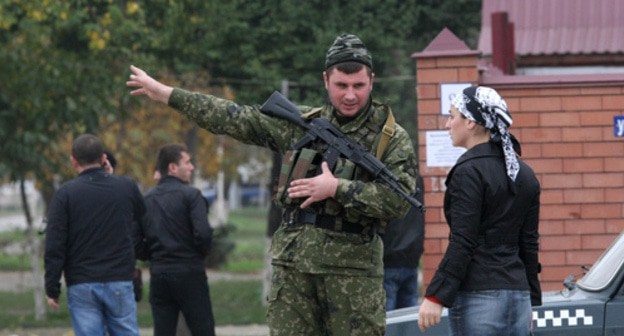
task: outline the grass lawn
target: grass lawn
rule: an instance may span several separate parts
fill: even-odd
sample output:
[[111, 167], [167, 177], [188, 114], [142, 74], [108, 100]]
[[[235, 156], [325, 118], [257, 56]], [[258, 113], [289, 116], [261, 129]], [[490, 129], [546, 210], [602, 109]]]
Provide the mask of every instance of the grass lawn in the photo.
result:
[[[215, 318], [217, 325], [232, 325], [261, 324], [265, 323], [265, 308], [261, 302], [262, 284], [260, 280], [228, 280], [210, 283], [211, 296]], [[71, 324], [65, 296], [66, 291], [64, 287], [60, 302], [62, 308], [58, 310], [47, 309], [47, 320], [39, 322], [34, 320], [34, 307], [32, 291], [17, 293], [12, 292], [0, 291], [0, 330], [5, 329], [57, 327], [70, 327]], [[151, 327], [153, 323], [151, 312], [147, 296], [137, 305], [137, 314], [140, 327]], [[146, 294], [148, 289], [146, 284]]]
[[[210, 281], [210, 289], [213, 308], [217, 325], [232, 325], [261, 324], [265, 323], [265, 308], [262, 304], [262, 282], [256, 278], [250, 279], [242, 279], [218, 281]], [[228, 236], [234, 243], [234, 250], [228, 255], [226, 263], [220, 267], [220, 271], [239, 273], [257, 273], [262, 271], [264, 255], [267, 209], [249, 208], [230, 213], [229, 221], [235, 228]], [[48, 309], [46, 321], [40, 322], [34, 321], [34, 306], [32, 290], [19, 293], [0, 291], [0, 329], [8, 329], [40, 327], [67, 327], [71, 325], [65, 297], [66, 291], [64, 287], [61, 299], [61, 309], [57, 311]], [[25, 256], [12, 256], [0, 252], [0, 281], [2, 281], [2, 271], [29, 270], [29, 258]], [[137, 313], [140, 327], [151, 327], [153, 322], [148, 300], [149, 283], [144, 283], [144, 299], [138, 305]], [[25, 240], [25, 233], [19, 231], [0, 232], [0, 247], [9, 242]]]
[[221, 267], [221, 271], [234, 272], [257, 272], [263, 270], [263, 259], [266, 242], [267, 216], [267, 210], [250, 207], [234, 212], [230, 213], [229, 222], [235, 226], [235, 230], [230, 234], [235, 244], [235, 248], [228, 256], [226, 264]]
[[[18, 246], [22, 243], [26, 243], [26, 232], [23, 230], [13, 230], [9, 231], [0, 232], [0, 271], [11, 271], [30, 270], [30, 258], [27, 254], [17, 255], [3, 252], [5, 248], [10, 246], [14, 249], [19, 248], [23, 250], [23, 246]], [[41, 264], [43, 266], [43, 258]]]

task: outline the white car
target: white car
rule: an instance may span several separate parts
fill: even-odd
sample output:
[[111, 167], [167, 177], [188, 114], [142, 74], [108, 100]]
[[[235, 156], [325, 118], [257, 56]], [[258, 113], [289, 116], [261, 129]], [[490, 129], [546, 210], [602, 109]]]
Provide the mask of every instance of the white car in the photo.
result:
[[[559, 291], [544, 292], [542, 298], [542, 306], [533, 308], [533, 332], [535, 336], [546, 335], [585, 336], [624, 335], [624, 233], [621, 233], [613, 243], [608, 247], [597, 261], [577, 283], [573, 275], [569, 276], [564, 280], [564, 288]], [[447, 309], [443, 311], [442, 322], [422, 333], [418, 327], [418, 307], [410, 307], [387, 312], [387, 327], [386, 336], [409, 336], [424, 335], [428, 336], [449, 335]]]

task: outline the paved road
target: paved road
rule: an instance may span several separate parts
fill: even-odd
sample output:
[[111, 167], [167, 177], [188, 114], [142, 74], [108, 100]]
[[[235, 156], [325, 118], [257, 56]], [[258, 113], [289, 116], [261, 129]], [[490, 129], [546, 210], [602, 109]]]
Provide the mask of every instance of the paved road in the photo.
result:
[[[16, 214], [6, 215], [0, 216], [0, 231], [6, 231], [16, 229], [26, 229], [26, 223], [25, 216], [21, 213], [14, 213]], [[42, 224], [41, 225], [42, 217], [37, 215], [33, 220], [34, 227], [37, 229], [40, 229]]]

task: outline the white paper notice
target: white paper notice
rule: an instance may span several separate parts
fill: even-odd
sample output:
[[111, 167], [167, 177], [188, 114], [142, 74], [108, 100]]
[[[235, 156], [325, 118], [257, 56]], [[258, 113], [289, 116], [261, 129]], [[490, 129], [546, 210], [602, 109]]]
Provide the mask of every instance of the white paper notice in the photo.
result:
[[441, 93], [440, 97], [441, 115], [450, 115], [450, 110], [451, 102], [455, 95], [462, 92], [464, 88], [471, 86], [471, 83], [441, 83], [440, 86]]
[[453, 147], [448, 131], [426, 131], [426, 151], [427, 167], [452, 167], [460, 156], [467, 150], [465, 148], [457, 147]]

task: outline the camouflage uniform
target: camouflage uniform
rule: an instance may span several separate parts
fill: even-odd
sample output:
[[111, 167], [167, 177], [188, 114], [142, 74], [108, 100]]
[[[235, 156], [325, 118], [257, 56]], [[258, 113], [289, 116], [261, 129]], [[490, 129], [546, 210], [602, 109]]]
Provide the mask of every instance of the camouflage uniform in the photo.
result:
[[[330, 220], [331, 226], [306, 225], [298, 206], [302, 200], [291, 200], [285, 195], [276, 201], [285, 209], [284, 219], [273, 237], [271, 249], [272, 262], [274, 266], [271, 290], [269, 294], [268, 322], [272, 335], [385, 335], [385, 294], [383, 290], [383, 250], [381, 238], [376, 233], [387, 221], [404, 215], [410, 206], [400, 195], [392, 191], [385, 184], [369, 180], [366, 173], [344, 158], [340, 158], [332, 172], [339, 180], [335, 197], [313, 205], [307, 214]], [[226, 134], [242, 142], [269, 148], [283, 154], [288, 152], [305, 133], [304, 129], [285, 120], [270, 117], [260, 112], [259, 106], [240, 106], [228, 100], [175, 88], [169, 100], [169, 105], [202, 127], [216, 134]], [[302, 112], [328, 119], [344, 133], [367, 148], [374, 154], [381, 131], [390, 109], [371, 100], [366, 108], [353, 120], [341, 126], [336, 120], [334, 108], [328, 105], [321, 108], [299, 107]], [[407, 191], [415, 189], [415, 156], [410, 138], [403, 128], [397, 125], [395, 133], [391, 138], [381, 160], [398, 179], [402, 188]], [[311, 165], [305, 169], [304, 177], [315, 176], [317, 160], [311, 160]], [[316, 151], [323, 151], [322, 143], [314, 143], [309, 146]]]

